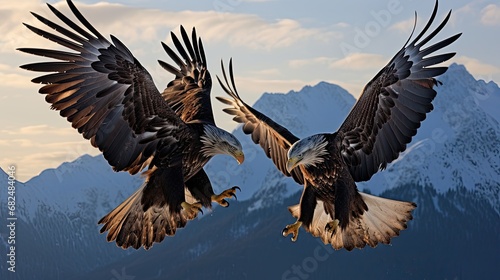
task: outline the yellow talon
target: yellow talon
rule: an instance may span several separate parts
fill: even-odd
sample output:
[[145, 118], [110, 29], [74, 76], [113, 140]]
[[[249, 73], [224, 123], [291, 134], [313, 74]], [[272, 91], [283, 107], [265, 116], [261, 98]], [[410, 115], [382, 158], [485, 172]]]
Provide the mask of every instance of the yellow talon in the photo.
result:
[[224, 199], [233, 197], [236, 199], [237, 199], [236, 194], [236, 190], [242, 190], [237, 186], [235, 186], [231, 188], [224, 191], [220, 194], [219, 195], [215, 195], [215, 194], [211, 196], [211, 200], [214, 202], [216, 202], [222, 206], [224, 207], [228, 207], [229, 205], [229, 203]]
[[198, 202], [196, 203], [190, 204], [186, 202], [182, 202], [181, 204], [182, 210], [183, 210], [186, 217], [186, 219], [191, 220], [197, 217], [198, 212], [200, 212], [203, 214], [202, 208], [202, 204]]
[[297, 240], [298, 236], [299, 229], [302, 225], [302, 222], [297, 220], [294, 224], [288, 225], [283, 229], [282, 233], [284, 237], [289, 236], [287, 235], [292, 234], [292, 236], [291, 240], [294, 242]]

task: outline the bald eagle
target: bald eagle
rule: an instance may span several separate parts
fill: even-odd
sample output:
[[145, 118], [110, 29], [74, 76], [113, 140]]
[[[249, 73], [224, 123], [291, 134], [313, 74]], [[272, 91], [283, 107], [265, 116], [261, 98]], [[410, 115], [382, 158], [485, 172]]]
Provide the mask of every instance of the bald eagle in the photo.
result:
[[374, 247], [379, 243], [389, 244], [391, 238], [407, 227], [407, 222], [412, 219], [411, 211], [416, 207], [415, 203], [392, 200], [363, 193], [358, 191], [355, 182], [370, 180], [373, 174], [383, 169], [403, 151], [416, 133], [422, 122], [433, 108], [432, 101], [437, 94], [433, 87], [439, 83], [434, 77], [444, 73], [448, 67], [430, 67], [448, 60], [456, 54], [451, 53], [429, 56], [458, 39], [461, 33], [427, 47], [426, 43], [438, 34], [448, 21], [451, 11], [444, 20], [430, 35], [424, 36], [436, 16], [437, 0], [431, 18], [418, 36], [409, 44], [412, 34], [401, 50], [376, 75], [365, 87], [360, 97], [343, 123], [336, 132], [318, 134], [300, 139], [285, 128], [244, 102], [237, 92], [233, 76], [232, 59], [229, 64], [230, 85], [222, 64], [224, 83], [217, 77], [222, 87], [231, 98], [217, 97], [222, 103], [232, 106], [223, 110], [234, 117], [235, 121], [243, 124], [242, 128], [245, 133], [251, 135], [252, 140], [263, 148], [265, 153], [284, 175], [293, 177], [296, 182], [304, 186], [300, 204], [288, 208], [297, 221], [283, 229], [283, 236], [292, 235], [292, 242], [297, 239], [300, 226], [336, 249], [346, 248], [350, 250], [368, 245]]
[[68, 0], [68, 4], [75, 17], [87, 30], [78, 25], [49, 4], [50, 10], [64, 23], [66, 28], [33, 12], [34, 17], [57, 32], [51, 33], [30, 25], [24, 24], [31, 31], [72, 51], [31, 48], [19, 48], [22, 52], [55, 59], [55, 61], [26, 64], [20, 67], [28, 70], [40, 72], [54, 72], [32, 79], [34, 83], [45, 84], [39, 91], [54, 110], [58, 110], [85, 139], [89, 139], [92, 145], [98, 148], [115, 171], [128, 171], [131, 175], [147, 169], [143, 174], [146, 180], [135, 193], [99, 221], [103, 226], [100, 233], [108, 231], [107, 241], [116, 240], [117, 246], [149, 249], [156, 242], [161, 242], [166, 235], [174, 235], [177, 229], [185, 226], [188, 220], [195, 218], [202, 207], [211, 207], [212, 201], [228, 207], [227, 198], [235, 197], [236, 187], [228, 189], [217, 195], [213, 190], [209, 179], [202, 167], [216, 154], [225, 154], [234, 157], [240, 164], [244, 159], [241, 144], [233, 135], [217, 127], [214, 121], [210, 100], [212, 81], [207, 66], [203, 45], [194, 28], [190, 38], [181, 25], [180, 29], [185, 48], [175, 34], [171, 33], [172, 40], [180, 56], [164, 43], [163, 48], [178, 67], [159, 61], [162, 67], [176, 76], [162, 93], [156, 88], [150, 75], [122, 42], [111, 35], [111, 42], [104, 37], [85, 19], [72, 2]]

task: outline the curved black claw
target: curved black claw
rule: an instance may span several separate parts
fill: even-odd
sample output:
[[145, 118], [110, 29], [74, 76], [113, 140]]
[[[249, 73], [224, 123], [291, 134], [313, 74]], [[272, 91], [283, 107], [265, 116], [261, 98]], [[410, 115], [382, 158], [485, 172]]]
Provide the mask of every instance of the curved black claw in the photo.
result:
[[241, 193], [241, 188], [238, 186], [234, 186], [230, 189], [234, 191], [233, 198], [234, 196], [235, 200], [237, 200], [236, 191], [237, 190], [239, 190]]
[[236, 190], [242, 191], [241, 190], [238, 186], [233, 186], [233, 187], [222, 192], [221, 194], [217, 195], [212, 195], [212, 201], [215, 202], [224, 207], [228, 207], [229, 206], [229, 202], [226, 201], [225, 198], [230, 198], [234, 197], [237, 201]]

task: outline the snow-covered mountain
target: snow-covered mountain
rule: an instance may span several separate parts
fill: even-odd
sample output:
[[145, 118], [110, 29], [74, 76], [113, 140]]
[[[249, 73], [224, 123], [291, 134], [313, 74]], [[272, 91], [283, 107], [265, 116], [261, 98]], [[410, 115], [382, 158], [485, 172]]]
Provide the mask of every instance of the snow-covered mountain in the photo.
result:
[[[114, 173], [102, 156], [93, 157], [85, 155], [73, 162], [63, 164], [55, 169], [48, 169], [24, 184], [17, 183], [17, 231], [19, 272], [14, 275], [5, 272], [5, 253], [0, 256], [1, 279], [39, 279], [38, 275], [45, 275], [46, 279], [118, 279], [128, 271], [134, 271], [135, 279], [162, 279], [166, 273], [176, 279], [194, 279], [208, 270], [213, 279], [263, 278], [253, 267], [265, 267], [272, 261], [272, 275], [278, 277], [293, 265], [304, 263], [320, 245], [312, 238], [302, 232], [297, 243], [293, 244], [279, 235], [283, 225], [294, 221], [285, 207], [297, 203], [302, 188], [289, 178], [284, 177], [264, 154], [261, 148], [238, 128], [233, 132], [242, 142], [246, 157], [244, 165], [239, 166], [231, 159], [221, 156], [216, 157], [205, 167], [217, 192], [234, 185], [240, 186], [242, 191], [228, 209], [216, 209], [200, 220], [192, 222], [174, 237], [154, 246], [150, 251], [123, 250], [105, 241], [105, 236], [99, 233], [98, 220], [137, 189], [142, 180], [139, 176], [131, 176], [124, 172]], [[435, 107], [406, 151], [384, 171], [377, 174], [368, 182], [359, 184], [359, 189], [395, 198], [415, 201], [418, 205], [414, 220], [402, 234], [407, 239], [397, 238], [401, 249], [390, 250], [385, 247], [353, 253], [341, 253], [342, 258], [333, 260], [339, 268], [330, 267], [338, 274], [339, 270], [366, 257], [366, 266], [373, 265], [375, 259], [399, 261], [410, 251], [414, 252], [413, 263], [408, 263], [403, 274], [391, 275], [387, 278], [428, 277], [419, 267], [441, 266], [439, 253], [456, 255], [449, 250], [458, 242], [465, 242], [461, 246], [467, 256], [477, 255], [480, 250], [496, 250], [499, 246], [481, 247], [478, 239], [494, 244], [499, 244], [500, 224], [499, 207], [500, 181], [500, 110], [500, 90], [494, 82], [476, 81], [463, 66], [453, 64], [439, 80], [443, 82], [434, 103]], [[323, 82], [313, 86], [307, 86], [298, 92], [292, 91], [286, 94], [265, 94], [255, 103], [256, 108], [286, 127], [301, 138], [315, 133], [336, 131], [356, 100], [351, 95], [338, 86]], [[470, 275], [472, 268], [465, 274], [455, 273], [455, 267], [466, 266], [463, 259], [453, 259], [442, 278]], [[0, 220], [5, 220], [6, 192], [0, 192]], [[0, 227], [0, 248], [6, 248], [6, 227]], [[7, 175], [0, 170], [0, 182], [7, 182]], [[486, 263], [488, 253], [481, 252], [485, 257], [476, 261]], [[194, 271], [188, 267], [193, 262], [200, 268]], [[395, 270], [379, 271], [384, 277]], [[383, 261], [376, 264], [380, 267], [388, 264]], [[331, 273], [327, 265], [324, 272]]]
[[58, 168], [45, 170], [39, 175], [26, 182], [20, 191], [29, 190], [30, 196], [21, 196], [19, 200], [19, 211], [21, 216], [31, 220], [42, 205], [48, 205], [55, 210], [67, 213], [80, 213], [91, 218], [113, 208], [127, 198], [131, 192], [135, 191], [142, 182], [142, 180], [138, 175], [132, 176], [124, 172], [115, 173], [101, 155], [93, 157], [88, 155], [83, 155], [74, 161], [61, 164]]
[[[15, 278], [4, 278], [2, 273], [2, 279], [29, 279], [30, 275], [50, 275], [49, 279], [65, 279], [66, 275], [90, 270], [130, 253], [129, 251], [117, 250], [115, 244], [107, 243], [104, 235], [99, 234], [99, 227], [96, 222], [106, 213], [113, 209], [134, 191], [142, 181], [138, 176], [131, 176], [124, 172], [117, 173], [113, 171], [102, 156], [94, 156], [84, 155], [74, 161], [64, 163], [55, 169], [48, 169], [25, 183], [16, 182], [16, 246], [18, 269], [15, 275], [11, 273], [4, 276]], [[0, 217], [2, 221], [6, 220], [6, 192], [1, 192], [0, 197]], [[8, 234], [4, 226], [0, 228], [0, 240], [5, 241]], [[0, 266], [3, 274], [6, 270], [5, 254], [2, 253]], [[1, 170], [0, 175], [1, 183], [5, 174]], [[1, 247], [8, 244], [2, 241]]]
[[469, 191], [477, 193], [489, 200], [498, 213], [500, 213], [500, 123], [500, 88], [493, 82], [476, 81], [461, 65], [452, 64], [447, 73], [438, 79], [444, 84], [438, 88], [438, 94], [433, 103], [435, 108], [424, 122], [407, 150], [392, 164], [383, 172], [378, 173], [368, 182], [358, 185], [361, 189], [366, 188], [377, 194], [391, 187], [413, 183], [425, 186], [431, 186], [440, 193], [444, 193], [451, 189], [464, 188]]

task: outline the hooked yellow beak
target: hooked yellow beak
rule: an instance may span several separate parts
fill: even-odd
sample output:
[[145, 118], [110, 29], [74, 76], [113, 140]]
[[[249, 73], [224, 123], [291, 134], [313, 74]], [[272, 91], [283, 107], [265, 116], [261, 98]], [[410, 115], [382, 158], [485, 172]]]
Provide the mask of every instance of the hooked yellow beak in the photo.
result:
[[237, 160], [238, 164], [242, 164], [244, 161], [244, 153], [241, 151], [236, 151], [233, 155], [233, 157]]
[[289, 159], [288, 160], [286, 166], [286, 168], [289, 173], [297, 166], [299, 159], [297, 157], [293, 157]]

